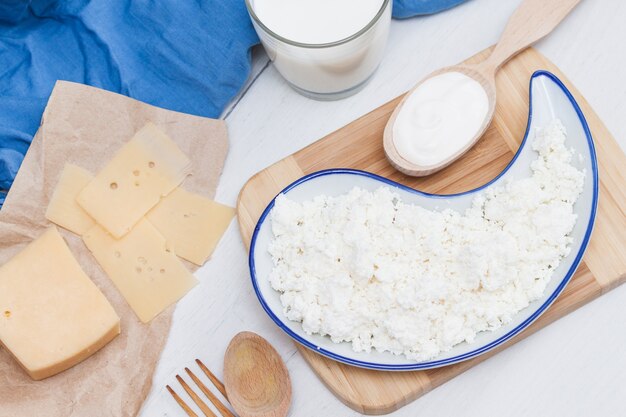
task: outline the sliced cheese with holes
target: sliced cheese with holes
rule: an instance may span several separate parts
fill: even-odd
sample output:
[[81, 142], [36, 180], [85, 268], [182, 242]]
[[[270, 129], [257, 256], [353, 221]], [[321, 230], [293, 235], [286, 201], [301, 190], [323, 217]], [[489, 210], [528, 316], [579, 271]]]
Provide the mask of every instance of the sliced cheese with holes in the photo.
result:
[[201, 266], [211, 254], [234, 216], [234, 209], [230, 207], [220, 204], [196, 194], [177, 188], [165, 198], [147, 214], [147, 218], [165, 238], [168, 244], [179, 257]]
[[126, 143], [108, 164], [77, 196], [77, 203], [106, 230], [118, 239], [125, 234], [153, 207], [165, 196], [178, 186], [190, 172], [191, 163], [188, 158], [169, 137], [150, 122], [136, 134], [133, 139]]
[[57, 374], [77, 364], [96, 352], [121, 332], [119, 318], [103, 294], [83, 271], [54, 225], [37, 239], [32, 242], [0, 268], [0, 341], [33, 379], [38, 380]]
[[197, 280], [193, 276], [171, 250], [167, 248], [165, 238], [144, 218], [134, 228], [120, 239], [115, 239], [97, 224], [83, 235], [83, 240], [98, 262], [122, 294], [142, 322], [148, 322], [170, 305], [178, 300], [197, 284]]
[[47, 209], [45, 216], [48, 220], [79, 235], [81, 235], [96, 223], [76, 202], [76, 198], [80, 191], [93, 179], [93, 175], [85, 169], [72, 164], [66, 164], [54, 191]]

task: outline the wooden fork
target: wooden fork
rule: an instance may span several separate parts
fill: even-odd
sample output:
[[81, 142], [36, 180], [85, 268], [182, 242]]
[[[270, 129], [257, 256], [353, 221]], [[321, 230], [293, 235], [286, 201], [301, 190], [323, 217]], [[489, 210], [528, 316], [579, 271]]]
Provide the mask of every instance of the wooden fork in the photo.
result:
[[[223, 417], [236, 417], [234, 413], [229, 410], [208, 388], [190, 369], [186, 367], [185, 371], [198, 387], [203, 394], [207, 397]], [[218, 417], [201, 398], [198, 394], [191, 389], [191, 388], [180, 375], [176, 375], [177, 380], [194, 402], [200, 409], [206, 417]], [[196, 363], [201, 370], [209, 379], [222, 396], [228, 401], [228, 398], [223, 384], [199, 359], [195, 359]], [[172, 396], [183, 409], [189, 417], [199, 417], [172, 388], [168, 384], [166, 388]]]

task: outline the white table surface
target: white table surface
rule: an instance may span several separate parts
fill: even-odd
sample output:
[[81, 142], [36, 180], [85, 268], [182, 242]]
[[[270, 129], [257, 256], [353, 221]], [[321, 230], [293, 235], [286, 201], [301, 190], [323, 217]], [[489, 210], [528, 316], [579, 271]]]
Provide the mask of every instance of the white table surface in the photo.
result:
[[[281, 78], [262, 51], [255, 51], [253, 74], [246, 90], [225, 113], [229, 128], [231, 147], [217, 193], [216, 200], [234, 206], [239, 191], [249, 177], [258, 171], [357, 118], [407, 90], [420, 78], [436, 68], [455, 63], [496, 42], [506, 22], [520, 0], [472, 0], [452, 10], [433, 16], [393, 22], [386, 55], [379, 70], [365, 90], [350, 98], [331, 103], [309, 100], [292, 91]], [[395, 417], [408, 416], [589, 416], [626, 416], [626, 383], [622, 380], [626, 369], [626, 285], [611, 292], [502, 352], [391, 415]], [[223, 355], [229, 340], [238, 332], [248, 330], [259, 333], [275, 346], [286, 362], [293, 384], [292, 416], [359, 416], [333, 396], [316, 377], [288, 337], [265, 315], [252, 290], [247, 263], [247, 252], [240, 238], [237, 223], [233, 221], [210, 261], [196, 273], [202, 283], [178, 304], [171, 333], [155, 373], [152, 390], [142, 410], [141, 417], [186, 415], [164, 389], [169, 383], [191, 404], [174, 377], [188, 366], [195, 370], [194, 358], [200, 358], [221, 378]], [[547, 39], [535, 46], [556, 64], [587, 99], [625, 150], [626, 146], [626, 71], [626, 2], [618, 0], [584, 0]]]

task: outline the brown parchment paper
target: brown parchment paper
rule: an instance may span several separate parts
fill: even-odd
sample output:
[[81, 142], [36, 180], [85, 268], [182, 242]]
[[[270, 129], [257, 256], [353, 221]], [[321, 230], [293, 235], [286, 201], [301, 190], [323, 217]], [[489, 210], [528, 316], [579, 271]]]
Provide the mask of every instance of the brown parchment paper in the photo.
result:
[[[192, 175], [185, 180], [184, 188], [213, 198], [227, 152], [228, 144], [225, 122], [160, 109], [114, 93], [75, 83], [59, 81], [52, 92], [39, 129], [25, 158], [0, 214], [0, 265], [6, 261], [51, 225], [44, 216], [47, 205], [65, 163], [70, 162], [96, 173], [146, 122], [151, 121], [166, 132], [193, 161]], [[82, 267], [110, 301], [121, 319], [121, 334], [96, 354], [71, 369], [42, 381], [32, 381], [5, 349], [0, 347], [0, 417], [136, 416], [149, 390], [153, 372], [169, 332], [173, 306], [146, 325], [141, 323], [91, 255], [78, 236], [59, 228], [70, 248]]]

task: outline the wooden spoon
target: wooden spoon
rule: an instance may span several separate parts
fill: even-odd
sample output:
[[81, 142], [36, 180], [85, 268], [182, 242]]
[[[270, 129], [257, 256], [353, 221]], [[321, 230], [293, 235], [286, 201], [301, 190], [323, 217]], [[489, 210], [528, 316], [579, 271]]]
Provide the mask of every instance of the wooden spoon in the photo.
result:
[[[512, 57], [551, 32], [570, 11], [578, 4], [580, 0], [524, 0], [511, 17], [499, 41], [488, 58], [476, 65], [457, 65], [437, 70], [418, 83], [413, 89], [408, 92], [392, 114], [385, 128], [383, 136], [384, 150], [389, 161], [398, 170], [410, 176], [423, 176], [431, 174], [442, 169], [457, 159], [470, 149], [484, 133], [489, 125], [494, 115], [496, 100], [496, 91], [495, 76], [498, 69]], [[488, 112], [483, 123], [474, 137], [459, 151], [447, 159], [437, 164], [428, 166], [420, 166], [410, 162], [401, 156], [394, 145], [393, 136], [393, 127], [399, 113], [408, 96], [420, 86], [425, 80], [446, 72], [460, 72], [472, 78], [480, 83], [486, 92], [489, 101]]]
[[224, 360], [224, 383], [228, 399], [236, 412], [242, 417], [283, 417], [287, 416], [291, 400], [291, 384], [287, 368], [276, 350], [262, 337], [252, 332], [241, 332], [234, 337], [227, 348]]

